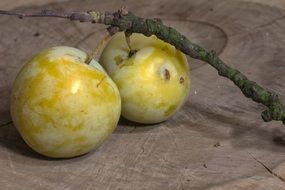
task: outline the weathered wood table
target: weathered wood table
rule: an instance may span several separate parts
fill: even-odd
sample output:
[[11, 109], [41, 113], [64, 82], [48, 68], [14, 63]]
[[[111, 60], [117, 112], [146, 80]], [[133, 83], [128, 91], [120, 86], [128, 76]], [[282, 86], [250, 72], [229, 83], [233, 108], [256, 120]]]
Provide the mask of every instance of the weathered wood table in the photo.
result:
[[[95, 48], [98, 41], [105, 33], [105, 26], [71, 22], [63, 19], [35, 18], [22, 20], [6, 16], [0, 16], [0, 169], [0, 189], [60, 189], [130, 189], [147, 189], [223, 189], [280, 190], [285, 189], [285, 127], [279, 122], [264, 123], [259, 116], [265, 107], [254, 103], [243, 96], [239, 90], [232, 82], [220, 77], [212, 67], [204, 63], [190, 59], [192, 84], [190, 97], [183, 109], [167, 122], [152, 126], [141, 126], [122, 120], [115, 132], [100, 148], [89, 154], [72, 159], [58, 160], [45, 158], [33, 152], [23, 141], [14, 128], [9, 115], [9, 95], [12, 83], [18, 71], [25, 61], [42, 49], [59, 45], [75, 46], [89, 52]], [[264, 0], [198, 0], [181, 0], [177, 1], [165, 0], [140, 1], [126, 0], [119, 1], [113, 0], [109, 1], [87, 0], [83, 1], [65, 0], [58, 1], [52, 0], [41, 1], [31, 0], [23, 0], [0, 1], [0, 9], [19, 9], [28, 11], [47, 8], [63, 10], [115, 10], [125, 5], [136, 14], [145, 17], [156, 17], [173, 26], [193, 41], [217, 52], [226, 63], [239, 69], [251, 79], [280, 94], [281, 99], [285, 100], [285, 0], [268, 1]]]

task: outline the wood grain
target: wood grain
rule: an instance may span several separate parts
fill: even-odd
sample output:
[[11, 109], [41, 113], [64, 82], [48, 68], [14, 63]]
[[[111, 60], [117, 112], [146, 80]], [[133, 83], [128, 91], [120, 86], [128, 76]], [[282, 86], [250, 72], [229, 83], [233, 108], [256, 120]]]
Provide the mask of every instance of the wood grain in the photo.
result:
[[[76, 23], [58, 19], [19, 19], [1, 16], [0, 45], [0, 124], [0, 165], [2, 169], [0, 176], [1, 189], [146, 189], [279, 189], [285, 189], [285, 156], [285, 129], [279, 122], [263, 123], [259, 115], [263, 108], [244, 97], [231, 82], [218, 76], [215, 70], [206, 64], [189, 59], [191, 70], [192, 84], [190, 97], [183, 109], [167, 122], [152, 126], [138, 126], [122, 119], [115, 133], [98, 149], [91, 153], [77, 158], [64, 160], [52, 160], [39, 156], [27, 147], [11, 124], [4, 125], [10, 121], [9, 112], [9, 94], [14, 78], [21, 67], [29, 58], [42, 49], [58, 45], [65, 45], [77, 47], [90, 52], [105, 33], [105, 26]], [[63, 1], [45, 5], [33, 4], [33, 0], [21, 7], [16, 6], [19, 1], [12, 3], [0, 4], [0, 8], [10, 7], [25, 10], [49, 8], [71, 10], [88, 10], [92, 8], [99, 10], [114, 10], [124, 5], [137, 14], [146, 17], [161, 17], [165, 23], [175, 27], [193, 41], [218, 52], [227, 63], [239, 69], [252, 79], [266, 87], [275, 91], [285, 100], [285, 62], [284, 45], [285, 15], [283, 3], [277, 0], [265, 3], [263, 0], [245, 1], [204, 0], [196, 1], [183, 0], [179, 1], [161, 0], [153, 0], [152, 2], [127, 0], [123, 1], [100, 1], [96, 0], [76, 1]], [[271, 174], [260, 162], [272, 170], [275, 175]]]

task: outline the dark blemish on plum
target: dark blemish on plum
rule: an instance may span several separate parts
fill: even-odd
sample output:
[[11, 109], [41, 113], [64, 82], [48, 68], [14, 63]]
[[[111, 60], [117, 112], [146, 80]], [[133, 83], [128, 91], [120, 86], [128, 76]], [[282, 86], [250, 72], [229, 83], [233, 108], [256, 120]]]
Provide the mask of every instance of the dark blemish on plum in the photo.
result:
[[130, 50], [128, 56], [130, 58], [135, 54], [136, 54], [138, 50]]
[[164, 71], [164, 75], [166, 80], [170, 80], [170, 73], [168, 69], [165, 69]]
[[184, 83], [184, 78], [182, 77], [180, 77], [179, 83], [182, 84]]
[[96, 86], [98, 88], [104, 80], [106, 77], [104, 76]]
[[114, 59], [117, 65], [119, 65], [123, 63], [124, 61], [123, 57], [119, 55], [117, 55]]

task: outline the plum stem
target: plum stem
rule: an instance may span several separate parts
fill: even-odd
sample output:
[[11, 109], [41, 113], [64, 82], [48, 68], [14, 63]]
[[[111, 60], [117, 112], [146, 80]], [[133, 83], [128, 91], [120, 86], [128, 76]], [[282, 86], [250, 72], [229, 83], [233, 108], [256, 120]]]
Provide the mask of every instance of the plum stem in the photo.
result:
[[160, 39], [175, 46], [179, 50], [191, 57], [195, 59], [201, 60], [213, 66], [218, 72], [218, 74], [231, 80], [241, 91], [247, 97], [258, 103], [264, 104], [267, 108], [261, 115], [264, 121], [268, 122], [273, 120], [280, 121], [285, 125], [285, 115], [284, 106], [279, 99], [277, 94], [262, 87], [255, 82], [250, 80], [238, 70], [227, 65], [217, 56], [215, 52], [211, 51], [210, 52], [196, 44], [192, 42], [173, 28], [166, 26], [160, 21], [156, 19], [147, 19], [138, 17], [124, 9], [120, 9], [114, 13], [106, 12], [91, 11], [83, 12], [70, 12], [68, 13], [60, 11], [50, 10], [44, 10], [37, 12], [29, 13], [25, 13], [17, 11], [6, 11], [0, 10], [0, 14], [7, 15], [13, 15], [20, 18], [29, 17], [54, 17], [68, 19], [74, 21], [98, 23], [104, 24], [109, 26], [108, 31], [113, 34], [119, 31], [126, 31], [129, 33], [141, 33], [147, 36], [155, 35]]
[[90, 64], [91, 61], [97, 57], [99, 60], [98, 56], [99, 58], [99, 53], [101, 52], [103, 48], [107, 43], [110, 39], [111, 37], [110, 33], [106, 33], [104, 36], [99, 42], [94, 50], [88, 54], [87, 58], [85, 62], [86, 64]]
[[130, 39], [130, 36], [133, 34], [126, 31], [124, 32], [127, 45], [130, 51], [132, 51]]
[[133, 56], [137, 51], [138, 50], [132, 49], [131, 45], [131, 41], [130, 38], [132, 34], [131, 32], [126, 31], [124, 32], [127, 45], [129, 49], [129, 53], [128, 56], [129, 58]]

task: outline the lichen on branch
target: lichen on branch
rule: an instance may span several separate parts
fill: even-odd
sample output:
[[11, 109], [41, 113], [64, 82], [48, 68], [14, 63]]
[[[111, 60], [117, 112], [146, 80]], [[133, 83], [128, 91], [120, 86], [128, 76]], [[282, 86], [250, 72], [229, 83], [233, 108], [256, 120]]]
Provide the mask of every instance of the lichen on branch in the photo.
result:
[[285, 111], [284, 106], [278, 97], [278, 95], [262, 87], [255, 82], [250, 80], [243, 74], [239, 71], [225, 64], [214, 52], [210, 52], [196, 44], [192, 42], [173, 28], [164, 25], [160, 20], [154, 19], [147, 19], [138, 17], [125, 9], [121, 9], [113, 13], [93, 11], [81, 12], [74, 12], [66, 13], [59, 11], [47, 10], [31, 13], [25, 13], [14, 11], [4, 11], [0, 10], [0, 14], [18, 16], [19, 18], [30, 17], [55, 17], [68, 19], [82, 22], [101, 23], [109, 26], [108, 31], [113, 34], [119, 31], [124, 31], [129, 34], [134, 33], [141, 33], [147, 36], [155, 35], [160, 39], [171, 44], [184, 53], [193, 58], [201, 60], [213, 66], [218, 72], [218, 74], [229, 79], [238, 87], [239, 87], [243, 94], [247, 97], [258, 103], [264, 104], [267, 108], [261, 115], [264, 121], [268, 122], [273, 120], [280, 121], [285, 125]]

